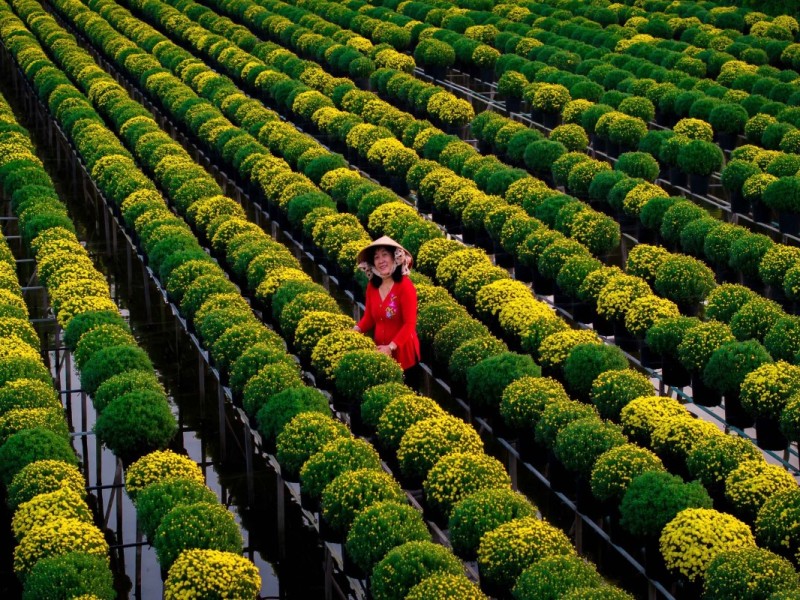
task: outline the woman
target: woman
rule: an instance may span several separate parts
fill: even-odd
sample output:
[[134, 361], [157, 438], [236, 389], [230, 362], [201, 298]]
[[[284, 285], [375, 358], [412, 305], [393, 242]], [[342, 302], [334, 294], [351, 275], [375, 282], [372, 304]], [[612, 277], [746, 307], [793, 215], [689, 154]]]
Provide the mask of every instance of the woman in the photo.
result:
[[374, 338], [378, 351], [394, 358], [402, 367], [408, 380], [410, 374], [415, 379], [420, 353], [419, 341], [416, 332], [417, 310], [417, 297], [415, 288], [408, 275], [413, 260], [409, 252], [388, 236], [383, 236], [365, 247], [357, 256], [357, 264], [365, 273], [369, 280], [366, 293], [366, 305], [364, 315], [354, 329], [360, 332], [368, 332], [374, 329]]

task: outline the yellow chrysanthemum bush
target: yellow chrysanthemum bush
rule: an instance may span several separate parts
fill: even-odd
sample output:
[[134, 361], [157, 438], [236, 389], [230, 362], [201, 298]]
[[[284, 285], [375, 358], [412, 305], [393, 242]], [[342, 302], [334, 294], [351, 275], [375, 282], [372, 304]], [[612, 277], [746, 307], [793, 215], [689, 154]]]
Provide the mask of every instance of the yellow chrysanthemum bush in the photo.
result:
[[722, 552], [755, 546], [755, 540], [749, 526], [733, 516], [712, 509], [696, 508], [686, 508], [664, 527], [659, 540], [660, 549], [668, 568], [679, 573], [691, 581], [695, 581], [703, 577], [711, 562]]
[[515, 519], [488, 532], [482, 537], [478, 550], [478, 562], [481, 578], [503, 589], [510, 589], [524, 570], [540, 560], [548, 557], [562, 555], [573, 555], [575, 551], [569, 539], [562, 531], [550, 524], [533, 516]]
[[678, 401], [668, 397], [651, 395], [634, 399], [621, 409], [620, 418], [624, 433], [633, 439], [649, 446], [652, 433], [664, 420], [673, 417], [684, 417], [687, 411]]
[[599, 456], [592, 467], [591, 476], [591, 487], [592, 493], [599, 501], [621, 500], [628, 486], [633, 479], [645, 472], [665, 470], [660, 458], [648, 450], [633, 444], [622, 444], [608, 450]]
[[397, 452], [397, 456], [401, 471], [405, 476], [424, 478], [436, 462], [443, 456], [455, 451], [479, 453], [483, 451], [483, 441], [472, 426], [457, 418], [449, 415], [424, 419], [413, 424], [403, 434]]
[[86, 494], [86, 481], [77, 466], [57, 460], [45, 459], [32, 462], [21, 469], [12, 479], [7, 491], [7, 503], [13, 511], [20, 505], [41, 494], [45, 494], [63, 489], [69, 489], [83, 499]]
[[11, 525], [13, 534], [18, 541], [22, 540], [30, 531], [39, 526], [47, 524], [52, 518], [66, 518], [75, 519], [89, 524], [93, 522], [92, 514], [84, 499], [84, 495], [68, 487], [64, 487], [52, 492], [39, 494], [30, 500], [19, 505], [13, 516]]
[[210, 549], [190, 549], [181, 553], [170, 568], [164, 586], [164, 596], [166, 600], [201, 600], [213, 596], [247, 599], [257, 598], [261, 588], [261, 578], [255, 565], [238, 554]]
[[190, 479], [204, 484], [203, 473], [197, 464], [191, 459], [168, 450], [153, 452], [144, 456], [128, 467], [125, 479], [125, 489], [131, 500], [135, 503], [139, 492], [150, 484], [178, 478]]
[[676, 461], [684, 465], [687, 458], [698, 443], [711, 436], [724, 435], [722, 431], [713, 423], [696, 418], [687, 411], [680, 415], [672, 416], [658, 421], [651, 433], [651, 447], [662, 459]]
[[597, 344], [602, 344], [602, 342], [596, 333], [590, 330], [570, 330], [555, 333], [548, 336], [542, 341], [538, 351], [538, 362], [544, 367], [555, 369], [560, 368], [566, 360], [573, 348], [579, 345], [592, 343]]
[[755, 518], [765, 501], [774, 495], [797, 488], [797, 484], [793, 476], [781, 466], [769, 464], [762, 459], [742, 461], [739, 466], [730, 472], [725, 480], [725, 494], [738, 515], [749, 521]]
[[23, 580], [38, 561], [44, 558], [62, 555], [71, 552], [82, 552], [103, 557], [107, 561], [109, 548], [101, 531], [92, 524], [73, 518], [56, 517], [47, 520], [45, 524], [30, 529], [21, 541], [14, 551], [14, 571]]

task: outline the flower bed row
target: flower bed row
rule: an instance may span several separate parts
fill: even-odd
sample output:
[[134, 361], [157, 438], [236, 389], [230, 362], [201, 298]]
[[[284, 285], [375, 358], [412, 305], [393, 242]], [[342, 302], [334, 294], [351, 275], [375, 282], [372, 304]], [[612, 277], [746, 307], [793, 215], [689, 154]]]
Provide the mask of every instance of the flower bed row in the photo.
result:
[[[208, 585], [207, 576], [228, 592], [234, 579], [245, 595], [255, 596], [260, 589], [260, 578], [253, 564], [241, 557], [242, 537], [231, 513], [219, 504], [215, 494], [203, 485], [201, 473], [197, 483], [176, 490], [156, 488], [149, 497], [156, 507], [146, 505], [144, 511], [153, 530], [148, 538], [156, 547], [160, 564], [169, 574], [165, 587], [166, 597], [176, 597]], [[156, 399], [166, 396], [149, 363], [132, 353], [132, 361], [123, 356], [110, 367], [105, 363], [91, 383], [93, 401], [101, 415], [96, 426], [99, 435], [101, 420], [119, 398], [127, 402], [125, 416], [117, 419], [139, 428], [149, 417]], [[93, 135], [87, 138], [71, 137], [84, 161], [93, 158], [88, 167], [97, 175], [103, 170], [94, 168], [116, 162], [130, 175], [136, 170], [132, 159], [116, 140], [102, 133], [105, 129], [98, 115], [62, 74], [58, 81], [62, 103], [72, 98], [60, 113], [62, 126], [72, 121], [74, 131], [88, 128]], [[90, 361], [92, 354], [83, 355], [94, 347], [96, 353], [102, 353], [104, 347], [114, 349], [118, 341], [133, 340], [129, 332], [117, 333], [119, 319], [108, 307], [101, 311], [77, 310], [66, 327], [67, 344], [72, 335], [81, 333], [80, 322], [83, 317], [85, 331], [75, 346], [76, 362]], [[2, 32], [4, 42], [18, 59], [23, 55], [22, 68], [29, 73], [32, 63], [49, 70], [52, 78], [58, 71], [29, 35], [19, 35], [25, 28], [5, 4], [3, 12], [4, 24]], [[140, 450], [148, 443], [162, 447], [170, 440], [161, 441], [165, 428], [156, 422], [149, 423], [150, 431], [134, 432], [118, 431], [116, 435], [127, 437], [105, 445], [124, 444], [128, 438], [136, 440], [135, 445], [122, 447], [140, 452], [125, 454], [128, 459], [143, 454]], [[61, 272], [65, 278], [74, 274], [75, 259], [80, 245], [72, 249], [72, 262], [58, 270], [50, 269], [57, 265], [45, 254], [39, 258], [40, 274], [47, 277], [47, 284]], [[64, 225], [59, 212], [43, 204], [37, 215], [42, 225], [53, 222]], [[129, 177], [126, 182], [122, 177], [115, 178], [113, 185], [130, 185], [134, 195], [142, 180]], [[43, 14], [36, 3], [27, 5], [29, 18]], [[107, 180], [100, 187], [106, 195], [112, 193], [112, 184]], [[65, 234], [57, 232], [53, 244], [64, 245]], [[82, 292], [90, 299], [79, 306], [95, 307], [89, 290]], [[103, 154], [94, 152], [99, 137], [103, 140]], [[175, 461], [189, 462], [199, 474], [197, 465], [185, 458], [176, 456]], [[45, 87], [34, 78], [34, 85], [41, 94]], [[172, 433], [175, 429], [174, 419], [167, 407]], [[222, 577], [226, 572], [236, 573], [232, 581]], [[199, 531], [195, 526], [198, 518], [206, 527]], [[57, 310], [60, 318], [68, 314], [63, 307]], [[138, 415], [135, 424], [129, 421], [130, 413]], [[36, 252], [39, 256], [47, 248], [44, 243]], [[52, 203], [52, 197], [43, 194], [43, 201]], [[92, 371], [83, 369], [82, 380]]]
[[[79, 460], [72, 446], [61, 400], [53, 387], [52, 377], [42, 358], [39, 337], [28, 320], [29, 315], [17, 277], [15, 260], [4, 237], [0, 243], [0, 281], [0, 322], [2, 357], [2, 385], [0, 389], [0, 472], [8, 506], [13, 513], [11, 528], [17, 543], [14, 553], [14, 570], [23, 585], [26, 597], [43, 599], [59, 596], [89, 594], [108, 600], [115, 598], [109, 559], [109, 547], [86, 501], [86, 482], [78, 468]], [[73, 239], [80, 250], [72, 258], [77, 261], [87, 256], [74, 237], [72, 225], [25, 129], [20, 126], [5, 99], [0, 96], [0, 184], [4, 198], [11, 202], [19, 218], [19, 228], [26, 246], [32, 245], [43, 259], [53, 254], [46, 248], [53, 241], [52, 231], [56, 228]], [[62, 306], [75, 306], [74, 296], [68, 290], [78, 279], [75, 274], [82, 272], [92, 275], [98, 271], [86, 269], [69, 273], [62, 272], [62, 281], [52, 299]], [[74, 580], [72, 584], [63, 585], [71, 576]], [[75, 315], [85, 312], [75, 308]]]

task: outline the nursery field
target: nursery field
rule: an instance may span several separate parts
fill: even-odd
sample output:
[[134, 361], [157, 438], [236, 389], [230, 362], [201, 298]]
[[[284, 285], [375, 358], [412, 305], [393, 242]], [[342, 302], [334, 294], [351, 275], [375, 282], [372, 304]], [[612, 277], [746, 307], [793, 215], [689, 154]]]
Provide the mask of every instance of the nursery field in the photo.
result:
[[[800, 599], [800, 26], [796, 2], [503, 0], [0, 0], [0, 514], [0, 590], [11, 599], [164, 599], [622, 600]], [[422, 376], [406, 380], [400, 364], [357, 329], [369, 281], [357, 264], [359, 252], [380, 236], [392, 237], [412, 255]]]

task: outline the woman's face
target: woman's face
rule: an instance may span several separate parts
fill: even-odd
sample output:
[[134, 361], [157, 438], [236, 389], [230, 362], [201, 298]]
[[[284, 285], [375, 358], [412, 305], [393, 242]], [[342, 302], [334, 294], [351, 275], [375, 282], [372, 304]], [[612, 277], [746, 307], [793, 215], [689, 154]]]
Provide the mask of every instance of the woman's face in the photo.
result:
[[378, 248], [375, 252], [373, 262], [375, 269], [382, 278], [390, 277], [395, 267], [393, 254], [387, 248]]

